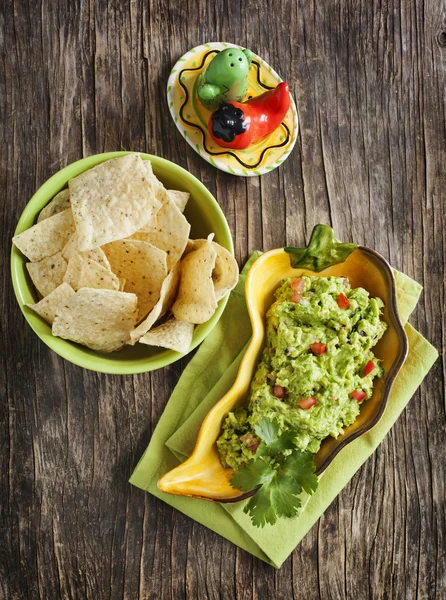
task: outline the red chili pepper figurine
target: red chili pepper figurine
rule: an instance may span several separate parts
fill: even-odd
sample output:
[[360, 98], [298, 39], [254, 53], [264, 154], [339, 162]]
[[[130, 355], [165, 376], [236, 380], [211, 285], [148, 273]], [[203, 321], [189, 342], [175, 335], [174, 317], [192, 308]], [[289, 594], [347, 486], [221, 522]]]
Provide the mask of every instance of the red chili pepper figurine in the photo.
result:
[[257, 142], [271, 133], [279, 126], [288, 111], [290, 103], [289, 85], [283, 81], [273, 90], [266, 92], [243, 103], [233, 101], [222, 104], [211, 116], [208, 126], [209, 132], [214, 142], [221, 147], [235, 149], [244, 149]]

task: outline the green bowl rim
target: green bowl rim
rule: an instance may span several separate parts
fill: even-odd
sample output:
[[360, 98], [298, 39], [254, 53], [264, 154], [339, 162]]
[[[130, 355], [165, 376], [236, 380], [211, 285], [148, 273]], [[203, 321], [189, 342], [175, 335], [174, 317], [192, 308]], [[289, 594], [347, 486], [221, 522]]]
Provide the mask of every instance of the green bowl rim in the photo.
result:
[[[28, 286], [20, 282], [26, 260], [17, 248], [11, 242], [11, 275], [14, 292], [20, 308], [28, 324], [42, 342], [57, 354], [73, 364], [92, 371], [116, 375], [129, 375], [147, 372], [168, 366], [186, 355], [170, 350], [162, 350], [158, 354], [136, 364], [131, 360], [119, 360], [116, 354], [102, 354], [64, 339], [52, 336], [49, 325], [40, 317], [25, 305], [29, 300], [24, 297], [30, 291]], [[30, 227], [25, 225], [30, 218], [34, 220], [39, 211], [60, 191], [64, 188], [69, 180], [81, 173], [107, 160], [130, 154], [138, 154], [144, 159], [149, 159], [154, 165], [166, 168], [197, 185], [207, 202], [211, 204], [221, 221], [224, 238], [218, 242], [234, 255], [234, 248], [230, 229], [223, 211], [210, 191], [191, 173], [182, 167], [166, 159], [146, 153], [127, 151], [115, 151], [88, 156], [68, 165], [57, 172], [42, 184], [27, 203], [18, 221], [14, 234], [15, 236]], [[202, 342], [216, 325], [224, 310], [229, 298], [229, 294], [219, 301], [215, 314], [205, 323], [196, 327], [188, 354]], [[49, 331], [45, 334], [38, 329], [43, 322]]]

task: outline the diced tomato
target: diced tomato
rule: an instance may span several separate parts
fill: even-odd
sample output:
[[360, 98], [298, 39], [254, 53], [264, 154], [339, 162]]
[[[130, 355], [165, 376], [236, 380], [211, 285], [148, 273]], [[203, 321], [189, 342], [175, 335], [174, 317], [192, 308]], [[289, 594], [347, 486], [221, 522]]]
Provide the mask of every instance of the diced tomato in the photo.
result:
[[300, 278], [294, 278], [291, 282], [291, 287], [293, 291], [293, 293], [291, 297], [291, 301], [295, 303], [299, 303], [300, 304], [302, 300], [302, 293], [305, 287], [305, 282]]
[[363, 375], [364, 377], [368, 375], [375, 369], [375, 365], [373, 361], [369, 360], [365, 366], [364, 369]]
[[291, 302], [297, 303], [300, 304], [302, 300], [302, 294], [298, 291], [293, 291], [291, 298], [290, 297]]
[[286, 388], [282, 386], [276, 384], [273, 388], [273, 392], [274, 396], [278, 398], [282, 398], [284, 397], [286, 392]]
[[327, 348], [325, 344], [318, 342], [313, 342], [315, 343], [311, 344], [310, 348], [313, 353], [317, 355], [321, 355], [325, 353]]
[[365, 398], [366, 397], [366, 393], [362, 390], [355, 390], [350, 393], [350, 396], [358, 402], [362, 402]]
[[260, 440], [253, 434], [250, 433], [243, 435], [240, 439], [251, 451], [255, 453], [260, 445]]
[[338, 295], [337, 302], [338, 306], [342, 309], [346, 309], [349, 308], [350, 304], [350, 303], [345, 294], [341, 293]]
[[298, 303], [300, 304], [302, 299], [302, 295], [298, 292], [297, 291], [293, 291], [291, 298], [290, 297], [291, 302]]
[[304, 280], [300, 278], [294, 278], [291, 282], [291, 288], [296, 291], [302, 292], [304, 290], [305, 284]]
[[309, 409], [317, 403], [317, 399], [312, 396], [308, 396], [310, 397], [303, 399], [298, 403], [301, 408], [304, 409]]

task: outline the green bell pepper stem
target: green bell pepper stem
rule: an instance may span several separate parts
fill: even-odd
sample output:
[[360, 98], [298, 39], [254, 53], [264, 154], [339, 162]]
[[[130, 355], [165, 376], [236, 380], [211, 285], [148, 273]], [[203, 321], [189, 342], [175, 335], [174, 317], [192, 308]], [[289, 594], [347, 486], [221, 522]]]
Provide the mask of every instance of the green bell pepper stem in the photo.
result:
[[308, 269], [314, 272], [319, 272], [331, 266], [345, 261], [350, 254], [358, 247], [356, 244], [339, 242], [334, 236], [334, 232], [332, 228], [326, 225], [319, 224], [314, 227], [312, 232], [309, 244], [306, 248], [285, 247], [284, 251], [290, 254], [290, 260], [292, 268], [299, 268]]

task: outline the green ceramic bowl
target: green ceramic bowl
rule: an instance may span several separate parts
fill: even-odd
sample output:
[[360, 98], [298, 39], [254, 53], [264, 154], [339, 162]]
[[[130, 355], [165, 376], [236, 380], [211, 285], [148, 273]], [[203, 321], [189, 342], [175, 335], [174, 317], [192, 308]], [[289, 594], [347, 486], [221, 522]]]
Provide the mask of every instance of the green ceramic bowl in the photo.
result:
[[[27, 259], [12, 245], [11, 260], [11, 271], [14, 290], [20, 307], [29, 325], [44, 343], [62, 357], [77, 365], [91, 370], [118, 375], [141, 373], [160, 368], [179, 360], [182, 356], [180, 353], [139, 344], [128, 346], [117, 352], [109, 354], [101, 353], [52, 335], [50, 326], [24, 304], [37, 302], [38, 298], [25, 266]], [[142, 159], [151, 159], [154, 173], [168, 189], [175, 189], [190, 192], [190, 198], [184, 213], [191, 225], [191, 238], [204, 238], [211, 232], [215, 233], [215, 241], [233, 253], [233, 244], [228, 224], [222, 211], [214, 198], [204, 185], [191, 174], [177, 165], [167, 160], [147, 154], [141, 154]], [[15, 234], [20, 233], [35, 224], [38, 213], [57, 193], [67, 186], [68, 181], [83, 172], [109, 159], [129, 154], [129, 152], [111, 152], [92, 156], [78, 161], [61, 170], [44, 183], [31, 199], [25, 208], [18, 223]], [[195, 328], [190, 351], [198, 346], [216, 325], [227, 303], [228, 295], [219, 302], [217, 310], [209, 321]]]

